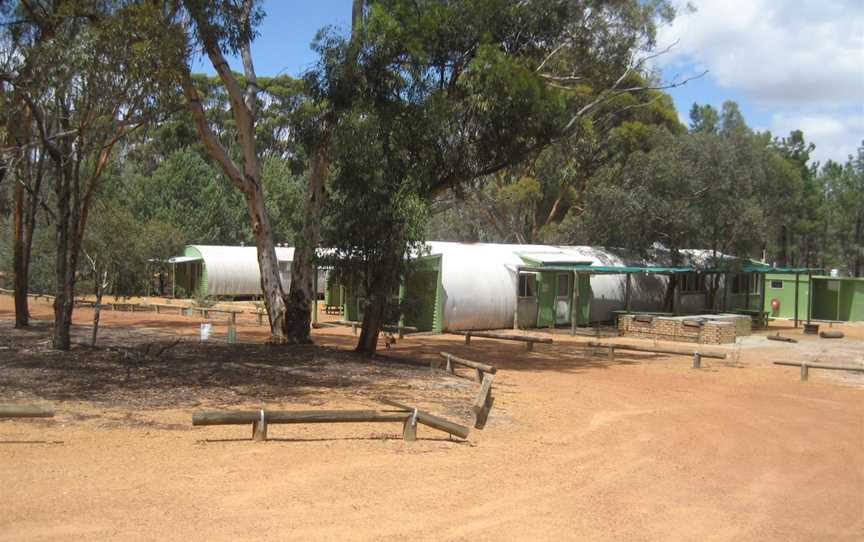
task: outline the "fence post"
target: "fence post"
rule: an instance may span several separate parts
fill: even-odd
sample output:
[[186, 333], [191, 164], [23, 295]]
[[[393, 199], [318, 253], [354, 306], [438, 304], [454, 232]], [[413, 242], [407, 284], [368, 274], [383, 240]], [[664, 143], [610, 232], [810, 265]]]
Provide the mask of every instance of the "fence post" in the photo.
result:
[[608, 348], [608, 360], [613, 361], [614, 361], [615, 357], [615, 353], [614, 346], [610, 345]]
[[471, 339], [471, 333], [469, 330], [465, 335], [465, 345], [470, 345]]
[[692, 368], [695, 369], [700, 369], [701, 367], [701, 354], [697, 352], [694, 352], [693, 357], [693, 363]]
[[260, 411], [260, 419], [253, 422], [253, 441], [267, 441], [267, 423], [265, 411], [262, 408]]
[[801, 381], [806, 381], [808, 380], [809, 372], [808, 366], [806, 362], [801, 363], [800, 378]]

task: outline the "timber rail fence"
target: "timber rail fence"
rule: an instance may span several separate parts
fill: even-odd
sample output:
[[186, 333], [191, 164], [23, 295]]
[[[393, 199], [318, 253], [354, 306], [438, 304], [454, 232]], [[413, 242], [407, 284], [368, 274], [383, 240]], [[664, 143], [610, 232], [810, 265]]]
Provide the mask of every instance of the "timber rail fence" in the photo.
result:
[[463, 439], [468, 438], [469, 428], [421, 410], [382, 398], [381, 402], [396, 408], [392, 410], [330, 410], [308, 411], [268, 411], [263, 409], [248, 411], [201, 411], [193, 413], [192, 426], [221, 425], [239, 425], [252, 424], [252, 440], [267, 441], [267, 428], [269, 424], [343, 423], [398, 422], [403, 424], [403, 439], [407, 441], [416, 440], [416, 432], [418, 423]]
[[517, 334], [495, 333], [479, 331], [454, 331], [451, 333], [465, 336], [465, 344], [469, 346], [473, 337], [481, 338], [516, 341], [524, 342], [527, 351], [532, 351], [534, 343], [553, 344], [552, 338]]
[[774, 361], [774, 365], [800, 367], [800, 381], [807, 381], [809, 377], [809, 369], [837, 370], [864, 373], [864, 366], [853, 366], [815, 363], [783, 361]]
[[0, 419], [17, 418], [52, 418], [55, 414], [53, 407], [47, 405], [31, 404], [0, 404]]
[[445, 359], [433, 359], [430, 363], [431, 370], [442, 369], [451, 374], [455, 374], [454, 366], [459, 365], [475, 369], [475, 378], [481, 385], [477, 396], [471, 408], [474, 420], [474, 427], [479, 430], [484, 428], [494, 401], [492, 394], [492, 384], [497, 371], [495, 366], [459, 357], [446, 352], [440, 352], [440, 356]]
[[651, 353], [673, 355], [692, 356], [693, 360], [693, 368], [697, 369], [701, 368], [701, 362], [702, 358], [722, 359], [727, 359], [727, 353], [722, 352], [704, 351], [685, 349], [659, 348], [635, 345], [591, 341], [584, 343], [575, 343], [576, 347], [607, 349], [608, 360], [615, 360], [615, 350], [632, 351]]

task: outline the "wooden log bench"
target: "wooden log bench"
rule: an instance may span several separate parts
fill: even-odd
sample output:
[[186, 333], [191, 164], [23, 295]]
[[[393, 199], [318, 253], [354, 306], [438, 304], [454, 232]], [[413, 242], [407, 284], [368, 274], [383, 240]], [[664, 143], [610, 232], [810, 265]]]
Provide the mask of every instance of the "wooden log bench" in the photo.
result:
[[237, 425], [252, 424], [253, 440], [260, 441], [267, 441], [267, 428], [269, 424], [347, 423], [394, 422], [403, 423], [403, 439], [410, 441], [416, 440], [416, 427], [418, 423], [444, 431], [462, 438], [467, 438], [468, 429], [443, 419], [438, 418], [412, 407], [404, 407], [404, 405], [396, 405], [398, 410], [329, 410], [307, 411], [267, 411], [263, 409], [247, 411], [201, 411], [193, 413], [192, 426], [225, 425]]
[[164, 303], [152, 303], [147, 306], [151, 307], [157, 314], [161, 314], [164, 310], [176, 310], [178, 314], [183, 315], [188, 307], [181, 305], [170, 304]]
[[807, 381], [809, 377], [809, 369], [840, 370], [853, 372], [864, 373], [864, 366], [853, 366], [815, 363], [803, 362], [779, 361], [775, 361], [774, 364], [776, 365], [800, 367], [800, 381]]
[[533, 351], [533, 347], [535, 343], [552, 344], [553, 340], [549, 337], [539, 337], [527, 335], [517, 334], [494, 333], [478, 331], [455, 331], [454, 334], [465, 335], [465, 344], [470, 345], [472, 337], [476, 337], [492, 339], [518, 341], [524, 342], [527, 351]]
[[497, 372], [497, 368], [491, 365], [462, 358], [446, 352], [440, 352], [439, 354], [443, 360], [436, 358], [430, 362], [430, 369], [442, 369], [451, 374], [455, 374], [454, 366], [459, 365], [471, 368], [475, 370], [475, 377], [477, 382], [482, 382], [485, 373], [494, 374]]
[[52, 407], [47, 405], [29, 404], [0, 404], [0, 419], [15, 418], [49, 418], [54, 417], [55, 413]]

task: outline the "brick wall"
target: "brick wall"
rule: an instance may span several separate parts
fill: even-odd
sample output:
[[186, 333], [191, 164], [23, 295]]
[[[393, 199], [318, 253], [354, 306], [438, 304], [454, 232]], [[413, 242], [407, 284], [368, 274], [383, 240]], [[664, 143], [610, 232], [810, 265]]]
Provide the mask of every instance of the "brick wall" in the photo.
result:
[[723, 344], [734, 343], [737, 337], [750, 334], [751, 320], [749, 316], [728, 315], [689, 317], [654, 317], [648, 322], [645, 318], [634, 315], [622, 315], [618, 321], [619, 332], [624, 336], [640, 338], [709, 344]]

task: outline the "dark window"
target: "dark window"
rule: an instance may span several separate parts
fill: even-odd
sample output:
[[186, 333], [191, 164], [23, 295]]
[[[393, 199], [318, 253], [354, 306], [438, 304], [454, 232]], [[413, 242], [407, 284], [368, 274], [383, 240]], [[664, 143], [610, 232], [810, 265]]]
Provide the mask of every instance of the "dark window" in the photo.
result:
[[759, 285], [760, 281], [758, 277], [753, 276], [749, 274], [738, 274], [733, 277], [731, 293], [734, 294], [745, 294], [749, 291], [750, 294], [759, 294]]
[[782, 289], [783, 287], [783, 281], [781, 280], [772, 280], [770, 283], [770, 287], [773, 289]]
[[690, 274], [679, 275], [679, 279], [681, 282], [681, 293], [689, 293], [704, 292], [706, 289], [705, 275], [699, 274]]
[[519, 274], [519, 297], [535, 297], [536, 293], [536, 277], [532, 274]]
[[557, 296], [561, 297], [570, 296], [570, 274], [562, 273], [557, 275]]

